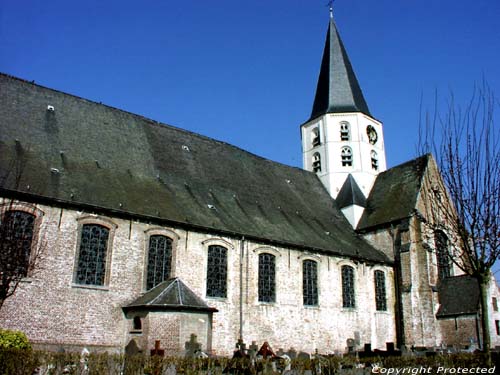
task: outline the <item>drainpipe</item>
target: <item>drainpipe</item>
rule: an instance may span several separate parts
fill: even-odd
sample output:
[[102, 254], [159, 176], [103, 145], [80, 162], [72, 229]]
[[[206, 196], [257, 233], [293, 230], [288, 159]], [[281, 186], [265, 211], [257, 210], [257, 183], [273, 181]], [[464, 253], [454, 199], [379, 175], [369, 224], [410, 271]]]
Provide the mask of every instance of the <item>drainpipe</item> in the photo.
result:
[[244, 235], [241, 239], [240, 244], [240, 278], [239, 276], [240, 282], [239, 305], [239, 317], [240, 321], [239, 328], [239, 338], [242, 342], [243, 340], [243, 286], [243, 278], [244, 256], [244, 250], [245, 238]]

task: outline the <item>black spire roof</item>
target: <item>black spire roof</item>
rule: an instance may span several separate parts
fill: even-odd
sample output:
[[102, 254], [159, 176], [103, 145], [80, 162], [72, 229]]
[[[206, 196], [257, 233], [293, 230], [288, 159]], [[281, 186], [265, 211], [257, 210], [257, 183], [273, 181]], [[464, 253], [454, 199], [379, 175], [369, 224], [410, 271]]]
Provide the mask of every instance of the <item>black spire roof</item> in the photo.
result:
[[366, 198], [359, 187], [355, 180], [351, 174], [349, 174], [340, 191], [336, 199], [337, 204], [339, 208], [344, 208], [353, 205], [357, 205], [362, 207], [366, 207]]
[[323, 55], [316, 93], [310, 120], [327, 113], [357, 112], [361, 112], [367, 115], [371, 115], [352, 67], [347, 54], [336, 27], [333, 17], [331, 16]]

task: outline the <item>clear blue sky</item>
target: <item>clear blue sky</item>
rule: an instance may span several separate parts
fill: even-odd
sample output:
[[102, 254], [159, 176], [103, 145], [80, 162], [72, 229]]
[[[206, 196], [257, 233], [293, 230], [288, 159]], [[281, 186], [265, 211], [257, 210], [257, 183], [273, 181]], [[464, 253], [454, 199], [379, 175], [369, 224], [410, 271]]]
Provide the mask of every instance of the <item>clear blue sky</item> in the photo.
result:
[[[151, 0], [147, 1], [113, 0], [0, 0], [0, 71], [53, 88], [135, 113], [227, 142], [264, 157], [290, 165], [301, 166], [301, 154], [299, 125], [307, 119], [311, 111], [329, 15], [326, 0], [254, 0], [248, 1], [226, 0]], [[451, 88], [464, 103], [471, 93], [474, 83], [485, 77], [494, 91], [500, 96], [500, 0], [338, 0], [333, 3], [336, 22], [372, 114], [384, 123], [388, 166], [393, 166], [416, 156], [415, 146], [417, 138], [420, 96], [430, 108], [435, 89], [445, 98]]]

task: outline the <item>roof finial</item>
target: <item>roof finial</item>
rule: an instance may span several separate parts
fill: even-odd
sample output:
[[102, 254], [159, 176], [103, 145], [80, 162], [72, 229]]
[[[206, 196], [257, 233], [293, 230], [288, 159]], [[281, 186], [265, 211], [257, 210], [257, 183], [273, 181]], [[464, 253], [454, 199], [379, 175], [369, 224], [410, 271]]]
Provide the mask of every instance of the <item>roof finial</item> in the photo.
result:
[[333, 4], [334, 0], [330, 0], [328, 1], [330, 16], [330, 18], [333, 18]]

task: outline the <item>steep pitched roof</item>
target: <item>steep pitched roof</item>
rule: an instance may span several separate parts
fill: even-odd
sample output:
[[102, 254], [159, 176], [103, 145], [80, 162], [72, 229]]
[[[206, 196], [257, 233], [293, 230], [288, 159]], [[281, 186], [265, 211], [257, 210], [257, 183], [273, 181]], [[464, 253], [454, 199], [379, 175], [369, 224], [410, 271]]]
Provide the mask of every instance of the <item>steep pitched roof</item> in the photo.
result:
[[359, 84], [335, 24], [333, 17], [330, 17], [329, 26], [326, 39], [313, 107], [311, 115], [308, 121], [327, 113], [361, 112], [371, 117], [371, 115]]
[[159, 284], [145, 293], [134, 301], [123, 308], [125, 312], [132, 310], [165, 311], [175, 311], [179, 310], [186, 311], [206, 311], [215, 312], [219, 310], [210, 307], [188, 287], [178, 278], [171, 278]]
[[423, 176], [431, 156], [427, 154], [385, 171], [378, 175], [367, 200], [366, 207], [358, 225], [358, 230], [362, 230], [407, 218], [411, 216], [416, 208], [417, 200], [420, 190]]
[[[387, 257], [372, 247], [354, 232], [315, 174], [267, 160], [225, 143], [167, 125], [161, 124], [149, 119], [46, 88], [0, 73], [0, 188], [6, 193], [22, 194], [23, 199], [41, 200], [114, 215], [131, 216], [143, 220], [252, 239], [378, 262], [388, 262]], [[54, 111], [46, 109], [48, 105], [54, 106]]]
[[479, 311], [480, 295], [479, 286], [477, 280], [468, 275], [461, 275], [463, 276], [458, 276], [446, 278], [439, 283], [438, 290], [440, 306], [436, 316], [439, 318], [444, 318], [449, 316], [468, 315], [475, 314]]
[[337, 205], [340, 209], [353, 205], [357, 205], [365, 208], [366, 202], [366, 198], [351, 174], [349, 174], [338, 194], [336, 200]]

